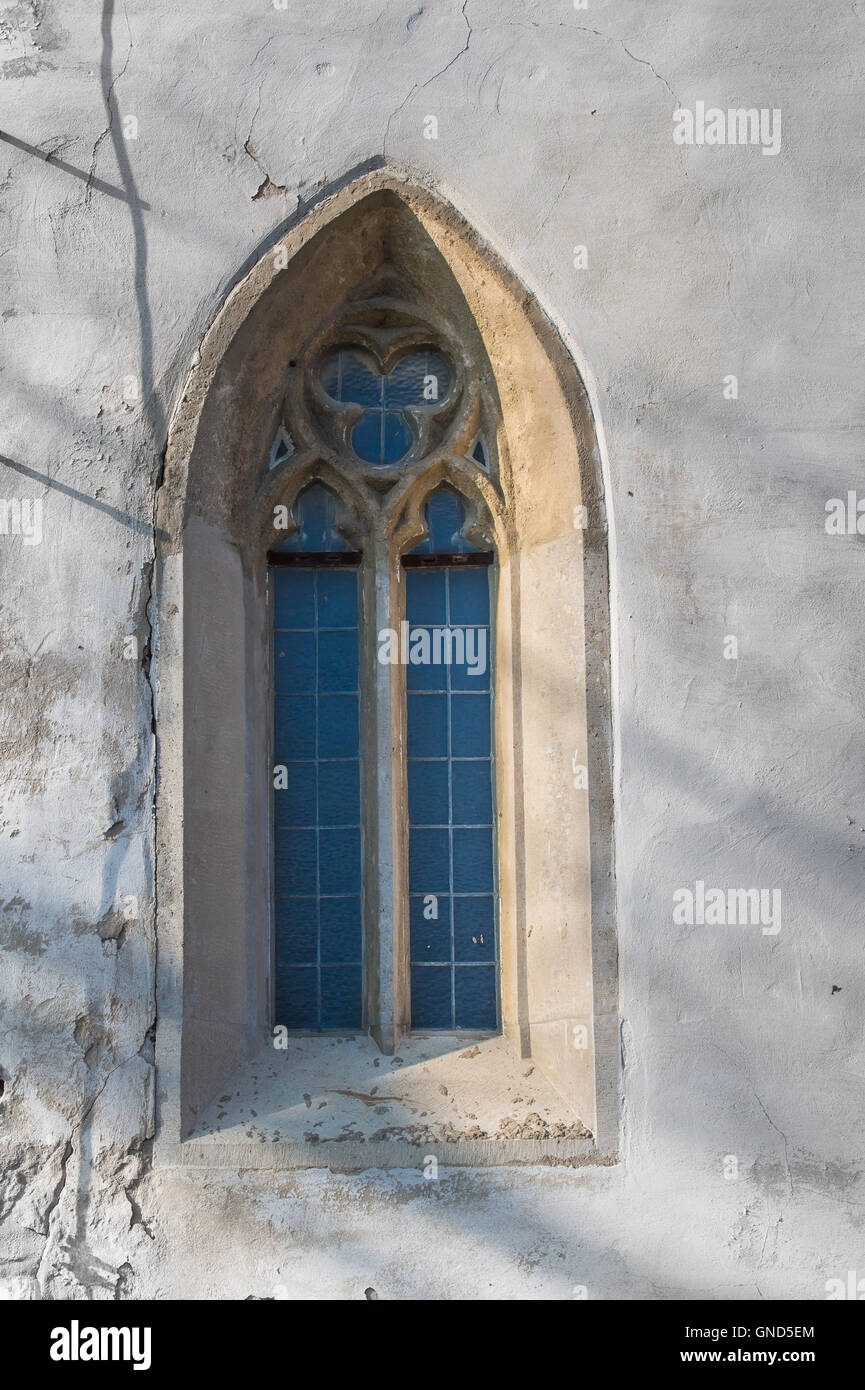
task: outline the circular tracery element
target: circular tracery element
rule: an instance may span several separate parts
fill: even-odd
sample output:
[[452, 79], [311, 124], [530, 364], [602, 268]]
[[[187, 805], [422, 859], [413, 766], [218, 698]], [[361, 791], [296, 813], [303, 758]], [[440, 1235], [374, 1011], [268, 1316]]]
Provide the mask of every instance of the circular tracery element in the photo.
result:
[[420, 424], [423, 416], [437, 413], [449, 399], [454, 374], [443, 354], [429, 349], [408, 352], [387, 372], [382, 372], [372, 355], [356, 347], [343, 347], [328, 355], [322, 363], [319, 374], [320, 384], [327, 397], [337, 408], [356, 407], [352, 414], [359, 414], [349, 433], [351, 447], [362, 462], [374, 466], [391, 466], [401, 462], [420, 439]]

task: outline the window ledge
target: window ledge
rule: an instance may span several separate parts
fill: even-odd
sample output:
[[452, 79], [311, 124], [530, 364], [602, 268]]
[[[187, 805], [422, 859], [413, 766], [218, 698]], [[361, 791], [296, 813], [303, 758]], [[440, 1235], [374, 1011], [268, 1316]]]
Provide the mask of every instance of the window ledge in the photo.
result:
[[180, 1144], [161, 1146], [160, 1162], [167, 1165], [255, 1168], [327, 1167], [341, 1170], [418, 1165], [428, 1155], [450, 1165], [475, 1166], [518, 1163], [577, 1164], [612, 1161], [599, 1153], [591, 1134], [530, 1059], [520, 1059], [506, 1038], [460, 1034], [412, 1034], [392, 1058], [383, 1056], [370, 1038], [361, 1036], [290, 1037], [284, 1051], [268, 1046], [227, 1084], [188, 1138]]

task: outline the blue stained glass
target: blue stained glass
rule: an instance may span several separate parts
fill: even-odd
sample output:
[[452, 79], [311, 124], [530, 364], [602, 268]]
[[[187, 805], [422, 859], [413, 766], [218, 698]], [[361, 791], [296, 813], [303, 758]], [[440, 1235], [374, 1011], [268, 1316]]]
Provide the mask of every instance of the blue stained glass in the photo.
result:
[[355, 825], [360, 823], [359, 764], [357, 759], [320, 762], [318, 768], [318, 806], [319, 822], [322, 826]]
[[356, 1021], [361, 1015], [362, 1005], [362, 973], [360, 967], [324, 966], [321, 971], [321, 1026], [322, 1030], [335, 1029], [351, 1029], [357, 1026]]
[[448, 765], [446, 761], [424, 761], [410, 760], [408, 764], [408, 783], [409, 815], [411, 824], [421, 826], [436, 826], [447, 825], [449, 818], [449, 800]]
[[317, 736], [317, 754], [319, 758], [338, 758], [357, 757], [359, 744], [358, 709], [358, 697], [354, 695], [332, 695], [319, 697], [318, 704], [319, 714]]
[[303, 898], [281, 898], [276, 900], [275, 918], [276, 936], [276, 966], [278, 979], [282, 967], [298, 964], [308, 964], [315, 961], [317, 948], [317, 923], [316, 902], [313, 897]]
[[425, 515], [427, 534], [409, 553], [416, 554], [468, 553], [477, 550], [476, 546], [462, 535], [462, 528], [465, 523], [465, 508], [459, 496], [449, 488], [443, 487], [433, 493], [426, 504]]
[[[453, 757], [485, 758], [491, 755], [491, 734], [490, 721], [486, 716], [489, 708], [488, 697], [482, 693], [478, 695], [452, 694], [450, 701], [452, 752]], [[481, 708], [479, 713], [478, 702]]]
[[314, 967], [286, 967], [277, 974], [275, 1007], [277, 1020], [284, 1026], [293, 1030], [317, 1030], [319, 1016], [318, 993], [318, 970]]
[[[326, 553], [347, 551], [353, 548], [339, 532], [336, 519], [336, 504], [333, 495], [321, 485], [313, 484], [300, 494], [295, 505], [295, 514], [298, 525], [297, 531], [271, 547], [278, 552]], [[301, 587], [305, 594], [309, 583], [308, 578], [299, 582], [297, 604], [301, 603]], [[298, 621], [297, 626], [312, 626]], [[298, 612], [298, 618], [305, 616]]]
[[[276, 1022], [294, 1030], [360, 1029], [363, 1020], [362, 983], [360, 776], [358, 716], [359, 590], [357, 569], [272, 568], [275, 629], [274, 745], [276, 760], [287, 768], [287, 787], [274, 789], [275, 982]], [[322, 488], [309, 488], [299, 501], [298, 514], [306, 540], [316, 548], [345, 548], [333, 529], [332, 498]]]
[[439, 1029], [452, 1027], [453, 1010], [452, 1005], [452, 967], [446, 966], [412, 964], [410, 969], [411, 989], [412, 1029]]
[[458, 892], [491, 892], [493, 887], [492, 833], [491, 829], [461, 829], [453, 835], [453, 889]]
[[[357, 580], [355, 572], [350, 569], [319, 570], [316, 579], [317, 607], [318, 625], [320, 629], [341, 628], [351, 628], [357, 626]], [[313, 571], [300, 571], [311, 575]]]
[[409, 758], [431, 758], [446, 757], [448, 752], [448, 701], [446, 695], [409, 694], [407, 698], [408, 713], [407, 728], [407, 749]]
[[398, 462], [407, 454], [413, 443], [413, 434], [405, 419], [399, 414], [389, 411], [384, 414], [384, 438], [381, 462], [389, 464], [393, 464]]
[[[489, 669], [490, 569], [443, 565], [406, 571], [406, 612], [410, 635], [424, 628], [430, 633], [429, 664], [407, 665], [407, 727], [409, 844], [411, 1015], [413, 1029], [469, 1029], [492, 1031], [498, 1026], [493, 774]], [[442, 490], [431, 498], [426, 513], [433, 550], [458, 550], [463, 508], [455, 494]], [[473, 656], [484, 638], [485, 676], [471, 677], [472, 662], [456, 663], [460, 645], [431, 639], [436, 626], [467, 639], [469, 628], [474, 636]], [[424, 915], [433, 905], [435, 917]]]
[[361, 964], [362, 954], [361, 902], [358, 896], [342, 897], [323, 897], [320, 902], [321, 936], [321, 958], [323, 964], [340, 963]]
[[409, 569], [404, 572], [407, 597], [407, 605], [411, 613], [411, 621], [418, 625], [443, 625], [447, 622], [446, 603], [446, 577], [444, 569]]
[[401, 359], [388, 375], [382, 375], [371, 357], [361, 351], [345, 349], [329, 356], [321, 366], [320, 379], [324, 391], [338, 404], [351, 404], [362, 407], [363, 412], [352, 430], [352, 447], [361, 461], [374, 465], [393, 465], [399, 463], [411, 449], [415, 436], [405, 409], [433, 411], [447, 398], [451, 385], [453, 372], [441, 354], [425, 351], [410, 353]]
[[454, 958], [457, 963], [474, 963], [495, 960], [495, 901], [493, 896], [473, 896], [455, 896], [453, 900], [454, 924]]
[[274, 758], [275, 764], [284, 764], [292, 760], [313, 759], [315, 755], [315, 701], [313, 696], [296, 696], [284, 697], [276, 696], [275, 706]]
[[362, 461], [378, 465], [382, 458], [381, 417], [380, 413], [368, 412], [362, 416], [352, 433], [352, 445], [357, 455]]
[[452, 768], [453, 821], [458, 825], [488, 825], [491, 812], [490, 764], [489, 760], [466, 761], [454, 761]]
[[340, 401], [376, 408], [382, 406], [382, 378], [373, 362], [366, 360], [356, 352], [342, 352], [341, 357], [342, 372]]
[[385, 379], [384, 401], [387, 406], [412, 406], [433, 405], [444, 400], [450, 390], [451, 372], [446, 360], [437, 353], [414, 353], [402, 359]]
[[447, 895], [434, 896], [434, 901], [429, 901], [428, 897], [415, 896], [410, 898], [411, 961], [421, 963], [449, 963], [451, 958], [450, 899]]
[[311, 769], [309, 763], [287, 763], [287, 786], [276, 788], [274, 794], [274, 824], [278, 827], [310, 827], [316, 824], [316, 790], [314, 781], [310, 775]]
[[497, 1013], [495, 970], [493, 966], [459, 966], [455, 968], [454, 995], [455, 1028], [495, 1030]]
[[353, 693], [358, 689], [358, 636], [356, 627], [351, 629], [333, 630], [319, 630], [317, 637], [317, 662], [318, 690], [320, 694]]

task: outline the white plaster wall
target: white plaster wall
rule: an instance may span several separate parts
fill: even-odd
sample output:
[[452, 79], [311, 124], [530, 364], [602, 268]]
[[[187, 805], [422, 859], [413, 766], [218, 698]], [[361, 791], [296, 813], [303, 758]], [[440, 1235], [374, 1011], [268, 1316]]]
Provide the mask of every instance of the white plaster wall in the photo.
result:
[[[3, 969], [0, 1282], [16, 1296], [364, 1297], [518, 1298], [601, 1297], [824, 1297], [825, 1279], [865, 1268], [862, 1233], [862, 807], [861, 540], [825, 534], [824, 505], [861, 480], [862, 18], [854, 5], [719, 0], [518, 4], [510, 0], [289, 0], [284, 11], [263, 0], [130, 1], [115, 14], [79, 0], [1, 0], [2, 131], [0, 158], [3, 497], [43, 499], [42, 545], [0, 535]], [[613, 575], [618, 889], [624, 1101], [621, 1164], [611, 1169], [406, 1173], [259, 1175], [150, 1173], [153, 979], [151, 698], [146, 660], [154, 488], [168, 419], [201, 336], [238, 272], [296, 211], [358, 166], [383, 157], [452, 200], [539, 296], [584, 370], [604, 442]], [[672, 110], [696, 103], [781, 109], [782, 151], [675, 146]], [[780, 890], [780, 929], [672, 925], [672, 893], [695, 883]], [[124, 634], [138, 634], [144, 665], [122, 659]], [[143, 382], [143, 401], [123, 401], [127, 376]], [[739, 637], [739, 660], [723, 660], [724, 635]], [[739, 400], [722, 398], [726, 374], [739, 376]], [[139, 899], [129, 922], [116, 915], [124, 895]], [[724, 1155], [737, 1156], [739, 1179], [724, 1179]], [[574, 269], [574, 245], [588, 247], [588, 269]], [[426, 116], [437, 116], [438, 140], [423, 138]], [[120, 136], [125, 117], [137, 118], [137, 139]]]

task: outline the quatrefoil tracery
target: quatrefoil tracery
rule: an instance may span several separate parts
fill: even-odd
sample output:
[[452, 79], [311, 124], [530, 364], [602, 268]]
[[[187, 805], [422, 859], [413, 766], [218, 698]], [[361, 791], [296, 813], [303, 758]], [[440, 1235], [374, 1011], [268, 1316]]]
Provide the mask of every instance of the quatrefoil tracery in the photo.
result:
[[[404, 300], [377, 294], [347, 303], [305, 347], [289, 380], [283, 411], [283, 425], [304, 452], [321, 449], [378, 488], [391, 484], [416, 465], [430, 462], [435, 455], [472, 456], [482, 427], [480, 393], [472, 371], [446, 325]], [[488, 455], [473, 460], [489, 472]]]

